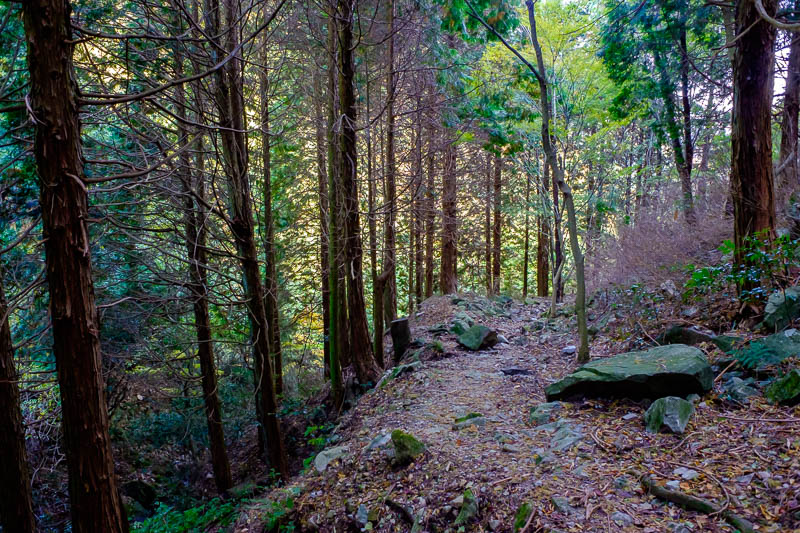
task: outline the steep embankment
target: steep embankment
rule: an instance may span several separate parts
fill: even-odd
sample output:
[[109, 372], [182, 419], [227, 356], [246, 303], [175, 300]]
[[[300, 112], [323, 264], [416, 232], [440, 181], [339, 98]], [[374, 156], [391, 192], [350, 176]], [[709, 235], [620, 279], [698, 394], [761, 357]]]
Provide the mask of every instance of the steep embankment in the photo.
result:
[[[342, 421], [324, 457], [342, 456], [332, 460], [322, 473], [314, 467], [272, 497], [293, 493], [293, 508], [286, 519], [300, 531], [492, 531], [513, 531], [516, 511], [526, 501], [534, 511], [525, 531], [734, 531], [721, 517], [686, 511], [645, 494], [639, 483], [643, 473], [677, 490], [716, 502], [760, 525], [760, 531], [791, 531], [798, 527], [800, 425], [792, 409], [771, 407], [758, 398], [746, 409], [722, 402], [713, 391], [702, 399], [685, 435], [647, 434], [641, 416], [647, 405], [630, 401], [589, 400], [563, 404], [543, 426], [529, 419], [531, 410], [544, 401], [544, 387], [574, 368], [574, 356], [561, 350], [572, 341], [566, 319], [548, 321], [540, 317], [547, 304], [491, 304], [484, 299], [468, 298], [456, 307], [448, 297], [426, 301], [412, 328], [413, 337], [429, 342], [440, 341], [444, 353], [366, 395]], [[440, 323], [450, 323], [455, 313], [464, 313], [504, 335], [510, 341], [477, 353], [458, 347], [454, 334], [431, 334]], [[426, 445], [426, 451], [406, 468], [391, 464], [392, 447], [387, 435], [396, 429], [410, 432]], [[258, 531], [271, 507], [260, 501], [241, 516], [237, 531]], [[600, 357], [614, 347], [598, 337], [593, 346], [593, 356]], [[455, 420], [473, 413], [480, 416], [457, 426]], [[454, 525], [462, 508], [469, 517]], [[477, 506], [470, 505], [470, 493], [476, 497]], [[436, 353], [426, 350], [423, 359]]]

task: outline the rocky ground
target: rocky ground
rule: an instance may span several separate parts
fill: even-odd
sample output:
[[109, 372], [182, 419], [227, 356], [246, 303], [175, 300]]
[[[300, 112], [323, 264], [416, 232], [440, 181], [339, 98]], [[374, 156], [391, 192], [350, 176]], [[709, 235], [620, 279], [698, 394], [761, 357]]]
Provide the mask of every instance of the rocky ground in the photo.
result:
[[[713, 391], [700, 398], [685, 434], [647, 433], [642, 417], [649, 401], [587, 399], [562, 404], [551, 412], [532, 417], [530, 412], [545, 401], [544, 388], [577, 367], [572, 349], [574, 327], [565, 319], [542, 319], [547, 303], [492, 302], [476, 297], [428, 299], [412, 323], [412, 335], [428, 347], [417, 354], [423, 362], [361, 398], [356, 407], [344, 415], [333, 440], [305, 473], [266, 500], [255, 502], [240, 518], [236, 531], [262, 531], [276, 501], [291, 495], [292, 503], [281, 523], [292, 523], [296, 531], [514, 531], [515, 515], [525, 502], [533, 510], [516, 529], [528, 531], [590, 531], [657, 532], [736, 531], [723, 517], [730, 511], [750, 521], [758, 532], [800, 532], [800, 409], [769, 405], [760, 394], [736, 404], [722, 387], [727, 378], [716, 379]], [[455, 334], [442, 332], [452, 325], [454, 317], [465, 322], [470, 319], [494, 329], [504, 341], [487, 350], [471, 351], [458, 345]], [[642, 488], [641, 479], [651, 479], [666, 488], [713, 502], [723, 511], [709, 515], [686, 510], [650, 495]], [[425, 451], [406, 467], [395, 464], [390, 432], [401, 429], [423, 442]], [[622, 350], [600, 334], [592, 343], [592, 358], [602, 358]], [[710, 343], [700, 345], [712, 361], [724, 355]]]

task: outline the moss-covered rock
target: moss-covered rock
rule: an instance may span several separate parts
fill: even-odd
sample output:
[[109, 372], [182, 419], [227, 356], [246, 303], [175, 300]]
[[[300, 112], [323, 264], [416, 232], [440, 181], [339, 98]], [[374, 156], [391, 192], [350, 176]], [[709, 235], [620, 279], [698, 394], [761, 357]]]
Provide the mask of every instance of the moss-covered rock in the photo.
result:
[[782, 377], [777, 380], [768, 387], [765, 392], [765, 396], [774, 403], [789, 405], [795, 405], [800, 403], [800, 369], [793, 369]]
[[771, 330], [781, 329], [785, 327], [793, 320], [800, 317], [800, 287], [791, 287], [789, 288], [777, 291], [770, 296], [764, 310], [764, 318], [763, 325], [767, 328]]
[[534, 425], [539, 425], [546, 424], [552, 421], [552, 416], [554, 412], [560, 410], [564, 405], [560, 402], [549, 402], [540, 404], [530, 410], [528, 423]]
[[417, 457], [423, 453], [425, 449], [425, 445], [409, 433], [403, 431], [398, 429], [393, 431], [391, 435], [391, 439], [394, 446], [395, 454], [395, 462], [399, 465], [407, 465], [414, 461]]
[[523, 502], [518, 509], [515, 515], [514, 523], [513, 528], [514, 533], [521, 531], [525, 526], [531, 515], [533, 511], [532, 505], [528, 502]]
[[684, 432], [694, 411], [693, 403], [678, 397], [671, 396], [669, 397], [660, 398], [653, 403], [644, 414], [644, 419], [646, 426], [648, 432], [657, 433], [663, 428], [674, 433], [680, 434]]
[[545, 390], [548, 401], [567, 399], [574, 396], [649, 398], [658, 398], [668, 396], [686, 396], [693, 393], [703, 393], [711, 389], [713, 382], [713, 372], [703, 352], [696, 348], [680, 344], [654, 347], [644, 351], [626, 353], [608, 358], [592, 361], [561, 380], [549, 386]]
[[468, 329], [458, 337], [458, 343], [468, 349], [474, 351], [493, 347], [498, 341], [497, 332], [483, 325], [474, 325]]
[[463, 494], [463, 501], [458, 514], [454, 522], [454, 526], [460, 526], [466, 524], [477, 515], [479, 508], [477, 499], [471, 489], [467, 488]]

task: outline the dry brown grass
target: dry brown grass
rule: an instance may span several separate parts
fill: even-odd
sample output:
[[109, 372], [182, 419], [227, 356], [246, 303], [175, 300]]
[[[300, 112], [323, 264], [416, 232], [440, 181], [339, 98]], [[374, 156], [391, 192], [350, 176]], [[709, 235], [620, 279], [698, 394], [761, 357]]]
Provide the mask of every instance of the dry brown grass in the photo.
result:
[[705, 185], [705, 194], [695, 194], [697, 225], [693, 228], [689, 228], [680, 209], [680, 193], [677, 185], [670, 187], [659, 195], [647, 198], [646, 205], [626, 226], [623, 215], [618, 216], [616, 234], [605, 236], [593, 243], [587, 256], [587, 282], [592, 291], [615, 285], [629, 285], [633, 283], [659, 284], [667, 279], [682, 280], [684, 266], [691, 263], [708, 264], [719, 260], [721, 254], [716, 250], [724, 240], [732, 237], [733, 223], [731, 217], [725, 215], [725, 204], [727, 196], [727, 183], [713, 182]]

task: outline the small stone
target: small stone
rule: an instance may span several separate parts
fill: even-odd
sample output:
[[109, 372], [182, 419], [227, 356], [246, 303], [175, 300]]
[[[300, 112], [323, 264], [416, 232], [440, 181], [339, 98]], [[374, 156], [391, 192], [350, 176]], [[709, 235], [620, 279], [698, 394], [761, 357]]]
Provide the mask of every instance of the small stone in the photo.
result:
[[338, 446], [326, 449], [321, 452], [315, 457], [314, 462], [315, 468], [320, 472], [324, 472], [331, 462], [344, 456], [348, 453], [349, 449], [345, 446]]
[[612, 513], [610, 517], [612, 521], [614, 521], [618, 526], [622, 527], [626, 527], [632, 525], [634, 521], [632, 517], [624, 512], [617, 511]]
[[494, 519], [490, 519], [488, 523], [489, 527], [491, 531], [499, 531], [501, 527], [502, 522], [501, 524], [500, 520]]
[[368, 518], [369, 512], [366, 506], [362, 502], [358, 507], [356, 514], [356, 519], [357, 523], [364, 527], [369, 520]]
[[671, 397], [660, 398], [652, 403], [644, 415], [644, 419], [648, 432], [655, 433], [659, 432], [663, 426], [668, 430], [674, 433], [680, 434], [684, 432], [694, 411], [694, 406], [689, 402], [681, 398], [670, 396]]
[[395, 462], [400, 465], [405, 465], [410, 463], [424, 452], [425, 448], [424, 444], [418, 440], [412, 435], [401, 430], [394, 430], [391, 435], [391, 439], [395, 449]]
[[572, 514], [576, 512], [575, 508], [570, 505], [568, 499], [564, 497], [556, 496], [552, 496], [551, 501], [557, 510], [564, 514], [568, 515]]
[[628, 413], [623, 416], [622, 419], [627, 421], [638, 417], [639, 415], [636, 413], [630, 412], [632, 413]]
[[381, 448], [387, 445], [391, 440], [391, 433], [387, 432], [379, 435], [372, 439], [368, 446], [367, 445], [366, 451], [370, 451], [374, 449]]
[[572, 355], [576, 353], [578, 348], [574, 345], [567, 345], [569, 346], [565, 346], [562, 350], [562, 354], [565, 355]]
[[532, 375], [531, 370], [523, 368], [515, 367], [505, 368], [501, 369], [501, 372], [505, 375], [509, 376], [520, 375]]
[[503, 335], [498, 333], [497, 338], [498, 343], [505, 344], [509, 344], [509, 340]]
[[454, 526], [460, 526], [469, 522], [478, 512], [478, 501], [471, 489], [467, 488], [462, 495], [462, 502], [460, 510], [454, 522]]
[[540, 425], [545, 424], [551, 421], [554, 413], [562, 409], [563, 405], [561, 402], [555, 401], [557, 402], [549, 402], [540, 404], [530, 410], [528, 422], [533, 425]]
[[771, 384], [765, 391], [765, 395], [771, 402], [786, 405], [795, 405], [800, 403], [800, 370], [795, 368]]
[[671, 480], [666, 483], [667, 487], [674, 490], [678, 490], [680, 487], [680, 482], [676, 480]]

